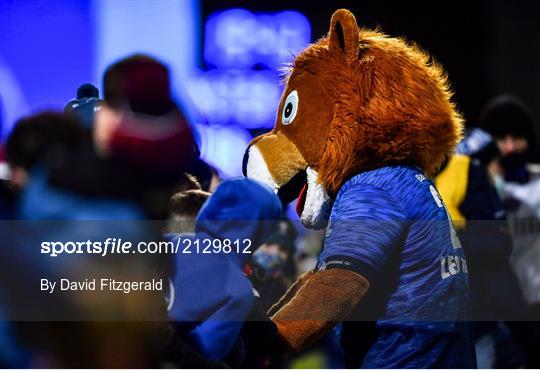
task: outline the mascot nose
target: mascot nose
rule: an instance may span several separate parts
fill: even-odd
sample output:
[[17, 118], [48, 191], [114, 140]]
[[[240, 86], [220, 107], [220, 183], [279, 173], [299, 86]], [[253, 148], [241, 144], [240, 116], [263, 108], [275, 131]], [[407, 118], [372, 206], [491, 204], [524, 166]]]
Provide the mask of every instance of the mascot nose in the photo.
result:
[[242, 164], [242, 172], [245, 177], [247, 177], [247, 166], [249, 158], [249, 151], [252, 145], [253, 144], [249, 144], [244, 154]]

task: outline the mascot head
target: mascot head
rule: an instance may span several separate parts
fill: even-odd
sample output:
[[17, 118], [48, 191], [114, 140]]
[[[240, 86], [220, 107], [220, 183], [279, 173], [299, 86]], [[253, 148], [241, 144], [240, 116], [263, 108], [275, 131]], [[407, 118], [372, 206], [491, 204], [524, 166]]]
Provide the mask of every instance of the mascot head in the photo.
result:
[[315, 228], [323, 227], [328, 217], [332, 198], [347, 179], [355, 174], [388, 165], [405, 164], [420, 167], [428, 175], [433, 174], [454, 148], [461, 135], [462, 120], [451, 100], [451, 92], [444, 72], [425, 52], [401, 39], [389, 37], [376, 30], [359, 29], [353, 14], [342, 8], [333, 14], [328, 35], [305, 49], [298, 55], [293, 63], [278, 110], [276, 123], [272, 131], [253, 140], [246, 151], [243, 166], [244, 174], [271, 185], [286, 202], [298, 197], [297, 210], [305, 226]]

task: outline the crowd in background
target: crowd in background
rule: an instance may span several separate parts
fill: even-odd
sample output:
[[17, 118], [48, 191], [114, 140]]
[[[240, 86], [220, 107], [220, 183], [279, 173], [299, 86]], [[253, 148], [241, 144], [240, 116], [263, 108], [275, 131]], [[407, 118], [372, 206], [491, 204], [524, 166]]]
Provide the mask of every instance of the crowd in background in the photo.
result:
[[[306, 352], [283, 359], [273, 349], [276, 332], [266, 314], [301, 273], [314, 268], [325, 232], [309, 232], [285, 216], [284, 206], [268, 189], [244, 179], [220, 179], [220, 171], [200, 159], [187, 116], [171, 96], [169, 72], [165, 65], [145, 55], [135, 55], [111, 65], [103, 75], [103, 100], [94, 86], [84, 84], [62, 112], [42, 112], [17, 121], [3, 148], [3, 159], [10, 168], [0, 187], [0, 220], [111, 221], [105, 229], [84, 231], [93, 237], [106, 235], [117, 221], [134, 221], [119, 232], [126, 238], [175, 240], [180, 236], [189, 238], [239, 236], [255, 241], [249, 256], [234, 256], [225, 262], [202, 256], [135, 256], [109, 262], [120, 276], [147, 280], [158, 271], [170, 285], [166, 292], [141, 295], [127, 304], [116, 298], [107, 302], [116, 315], [131, 318], [123, 321], [85, 320], [18, 322], [0, 321], [0, 365], [15, 367], [149, 367], [158, 366], [195, 367], [279, 367], [342, 367], [361, 363], [359, 359], [344, 359], [334, 332]], [[527, 163], [527, 154], [536, 148], [534, 122], [527, 108], [514, 96], [501, 96], [486, 105], [480, 121], [467, 131], [464, 139], [434, 179], [456, 227], [468, 261], [478, 365], [484, 367], [540, 367], [540, 312], [540, 170]], [[66, 273], [66, 265], [28, 260], [28, 254], [14, 248], [20, 240], [5, 240], [0, 247], [0, 315], [9, 318], [27, 301], [9, 298], [14, 274], [19, 289], [29, 289], [42, 270], [56, 277]], [[104, 308], [52, 298], [40, 303], [42, 311], [55, 310], [59, 304], [77, 311]], [[35, 233], [50, 238], [67, 239], [73, 231], [45, 229]], [[80, 258], [71, 263], [92, 265], [105, 262]], [[67, 266], [73, 279], [81, 273]], [[370, 326], [361, 323], [368, 339]], [[135, 221], [155, 220], [142, 226]]]

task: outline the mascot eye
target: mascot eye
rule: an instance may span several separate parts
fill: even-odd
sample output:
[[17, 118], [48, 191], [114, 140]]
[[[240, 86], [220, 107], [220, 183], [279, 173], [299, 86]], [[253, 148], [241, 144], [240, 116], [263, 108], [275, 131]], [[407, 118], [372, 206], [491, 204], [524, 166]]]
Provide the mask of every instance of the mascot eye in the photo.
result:
[[297, 113], [298, 105], [299, 100], [297, 91], [293, 90], [287, 97], [285, 101], [282, 116], [282, 121], [283, 125], [287, 125], [293, 122], [295, 118]]

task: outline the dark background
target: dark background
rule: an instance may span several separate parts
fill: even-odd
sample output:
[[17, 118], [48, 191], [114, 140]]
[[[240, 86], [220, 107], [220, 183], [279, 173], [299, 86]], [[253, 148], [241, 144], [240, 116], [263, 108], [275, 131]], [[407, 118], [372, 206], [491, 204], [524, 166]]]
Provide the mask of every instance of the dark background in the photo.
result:
[[[426, 50], [445, 67], [453, 87], [458, 108], [465, 116], [467, 126], [475, 126], [485, 103], [498, 94], [509, 93], [519, 97], [531, 110], [536, 125], [536, 136], [540, 139], [540, 103], [538, 93], [540, 82], [540, 1], [473, 1], [461, 3], [430, 1], [406, 1], [402, 2], [378, 1], [262, 1], [234, 0], [230, 1], [202, 1], [202, 14], [204, 18], [215, 11], [239, 6], [254, 11], [279, 11], [285, 8], [299, 11], [306, 15], [311, 23], [313, 41], [327, 33], [331, 16], [336, 9], [347, 8], [354, 13], [360, 26], [372, 28], [379, 25], [385, 33], [394, 36], [402, 36], [417, 43]], [[536, 161], [540, 160], [540, 156], [535, 155]]]

